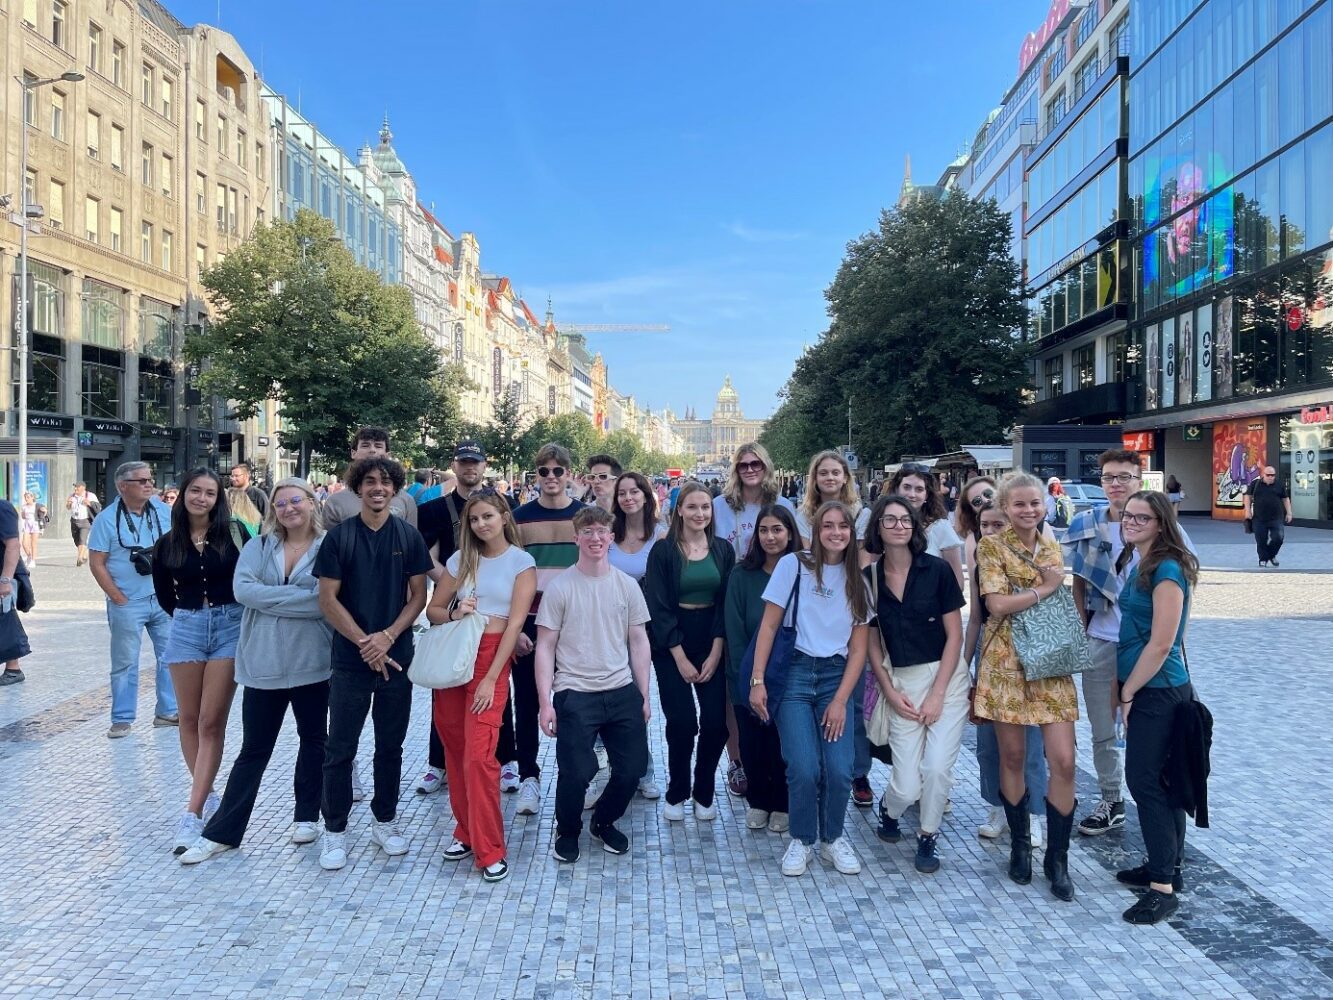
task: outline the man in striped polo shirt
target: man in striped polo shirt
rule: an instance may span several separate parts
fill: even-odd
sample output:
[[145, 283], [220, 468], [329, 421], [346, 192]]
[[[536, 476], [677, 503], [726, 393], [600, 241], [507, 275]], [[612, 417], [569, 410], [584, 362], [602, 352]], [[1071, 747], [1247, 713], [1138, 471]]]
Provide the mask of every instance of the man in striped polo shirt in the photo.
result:
[[534, 558], [537, 572], [537, 591], [516, 650], [523, 655], [516, 656], [511, 672], [513, 686], [512, 711], [507, 706], [495, 756], [503, 764], [517, 759], [521, 781], [516, 814], [538, 814], [541, 799], [540, 772], [537, 764], [539, 700], [536, 686], [534, 648], [536, 633], [535, 618], [546, 583], [578, 560], [573, 523], [574, 515], [586, 505], [568, 496], [565, 490], [572, 474], [570, 453], [558, 443], [547, 443], [540, 448], [534, 459], [539, 490], [538, 497], [513, 511], [523, 547]]

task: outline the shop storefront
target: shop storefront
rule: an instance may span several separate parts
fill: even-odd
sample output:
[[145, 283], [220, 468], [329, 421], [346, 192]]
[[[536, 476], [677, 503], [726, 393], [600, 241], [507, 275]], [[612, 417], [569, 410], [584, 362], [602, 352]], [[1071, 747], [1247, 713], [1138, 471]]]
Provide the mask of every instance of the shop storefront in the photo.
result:
[[1294, 518], [1298, 521], [1333, 523], [1333, 404], [1307, 407], [1281, 420], [1279, 477], [1288, 484]]

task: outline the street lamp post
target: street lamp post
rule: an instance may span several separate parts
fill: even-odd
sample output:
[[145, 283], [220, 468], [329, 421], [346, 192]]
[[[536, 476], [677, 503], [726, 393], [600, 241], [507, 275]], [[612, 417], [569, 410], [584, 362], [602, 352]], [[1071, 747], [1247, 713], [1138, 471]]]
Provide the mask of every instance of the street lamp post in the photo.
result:
[[39, 87], [60, 82], [81, 82], [85, 75], [75, 71], [67, 71], [58, 77], [34, 80], [28, 80], [22, 76], [14, 77], [22, 89], [22, 133], [20, 179], [20, 229], [19, 283], [20, 309], [17, 358], [19, 371], [18, 430], [19, 443], [18, 474], [19, 482], [17, 492], [20, 498], [27, 485], [29, 325], [28, 316], [28, 240], [29, 208], [26, 183], [29, 146], [27, 112], [28, 94]]

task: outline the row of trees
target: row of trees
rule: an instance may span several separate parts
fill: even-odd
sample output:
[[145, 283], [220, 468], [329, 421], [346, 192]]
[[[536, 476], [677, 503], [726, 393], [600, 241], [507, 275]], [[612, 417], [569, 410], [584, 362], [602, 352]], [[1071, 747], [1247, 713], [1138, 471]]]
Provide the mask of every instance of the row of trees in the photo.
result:
[[339, 239], [334, 224], [305, 209], [291, 220], [259, 226], [248, 240], [204, 273], [201, 281], [219, 318], [185, 340], [186, 359], [200, 367], [199, 389], [228, 400], [237, 418], [250, 419], [271, 399], [279, 403], [284, 421], [279, 436], [283, 448], [299, 452], [307, 464], [333, 472], [346, 462], [349, 429], [363, 423], [384, 426], [393, 436], [395, 452], [415, 466], [446, 467], [458, 439], [471, 436], [483, 442], [494, 467], [508, 471], [525, 468], [542, 442], [556, 440], [570, 449], [577, 467], [592, 453], [612, 453], [626, 467], [657, 474], [688, 458], [644, 451], [638, 438], [624, 430], [603, 436], [581, 412], [526, 420], [514, 398], [501, 396], [490, 424], [480, 427], [464, 423], [457, 400], [461, 392], [474, 388], [458, 363], [446, 362], [418, 325], [407, 288], [383, 283], [378, 274], [359, 265]]
[[767, 423], [761, 439], [780, 467], [802, 469], [811, 454], [847, 439], [850, 407], [853, 444], [863, 463], [878, 466], [907, 454], [938, 454], [969, 444], [997, 442], [1019, 415], [1029, 383], [1022, 333], [1025, 317], [1023, 279], [1011, 252], [1011, 219], [994, 204], [955, 193], [939, 200], [923, 200], [882, 212], [878, 228], [851, 242], [826, 296], [831, 323], [817, 343], [800, 358], [780, 395], [781, 405]]

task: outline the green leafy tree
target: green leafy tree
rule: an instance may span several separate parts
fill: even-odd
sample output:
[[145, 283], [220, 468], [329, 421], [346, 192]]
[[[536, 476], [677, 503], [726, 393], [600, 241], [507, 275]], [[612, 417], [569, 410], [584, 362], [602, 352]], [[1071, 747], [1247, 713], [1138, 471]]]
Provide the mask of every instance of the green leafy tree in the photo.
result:
[[[588, 456], [602, 450], [602, 440], [590, 420], [585, 414], [576, 411], [562, 414], [549, 418], [546, 422], [547, 437], [542, 441], [537, 443], [537, 447], [549, 440], [563, 445], [570, 451], [574, 470], [582, 470]], [[536, 448], [524, 456], [524, 461], [530, 463]]]
[[439, 356], [416, 322], [410, 295], [404, 286], [385, 286], [376, 273], [360, 266], [338, 240], [333, 224], [304, 209], [291, 221], [277, 221], [257, 228], [253, 236], [202, 275], [202, 282], [219, 318], [185, 343], [186, 359], [202, 363], [201, 389], [230, 399], [239, 418], [252, 417], [268, 398], [279, 402], [283, 416], [282, 445], [333, 469], [345, 464], [350, 433], [358, 424], [377, 424], [390, 430], [399, 448], [420, 440], [422, 416], [440, 403], [435, 381], [440, 372]]
[[494, 404], [492, 422], [484, 431], [482, 439], [485, 444], [489, 465], [508, 475], [513, 468], [522, 465], [531, 458], [522, 452], [524, 437], [522, 407], [515, 392], [502, 392]]
[[443, 366], [430, 383], [430, 403], [418, 418], [416, 438], [409, 443], [397, 447], [395, 454], [417, 467], [445, 468], [451, 463], [457, 441], [465, 436], [458, 399], [462, 392], [475, 388], [475, 384], [468, 380], [461, 365], [451, 363]]
[[827, 295], [831, 324], [818, 343], [800, 358], [782, 394], [783, 402], [765, 429], [765, 440], [776, 449], [778, 464], [800, 470], [812, 452], [846, 441], [849, 403], [852, 411], [853, 442], [863, 461], [881, 463], [909, 453], [936, 454], [971, 442], [996, 440], [1021, 414], [1023, 392], [1029, 385], [1020, 333], [1025, 317], [1021, 275], [1009, 252], [1012, 232], [1009, 217], [993, 203], [954, 193], [938, 201], [926, 200], [882, 213], [878, 229], [852, 241]]
[[598, 450], [614, 457], [625, 470], [642, 471], [642, 459], [645, 453], [639, 438], [630, 431], [622, 429], [606, 435], [601, 442]]

